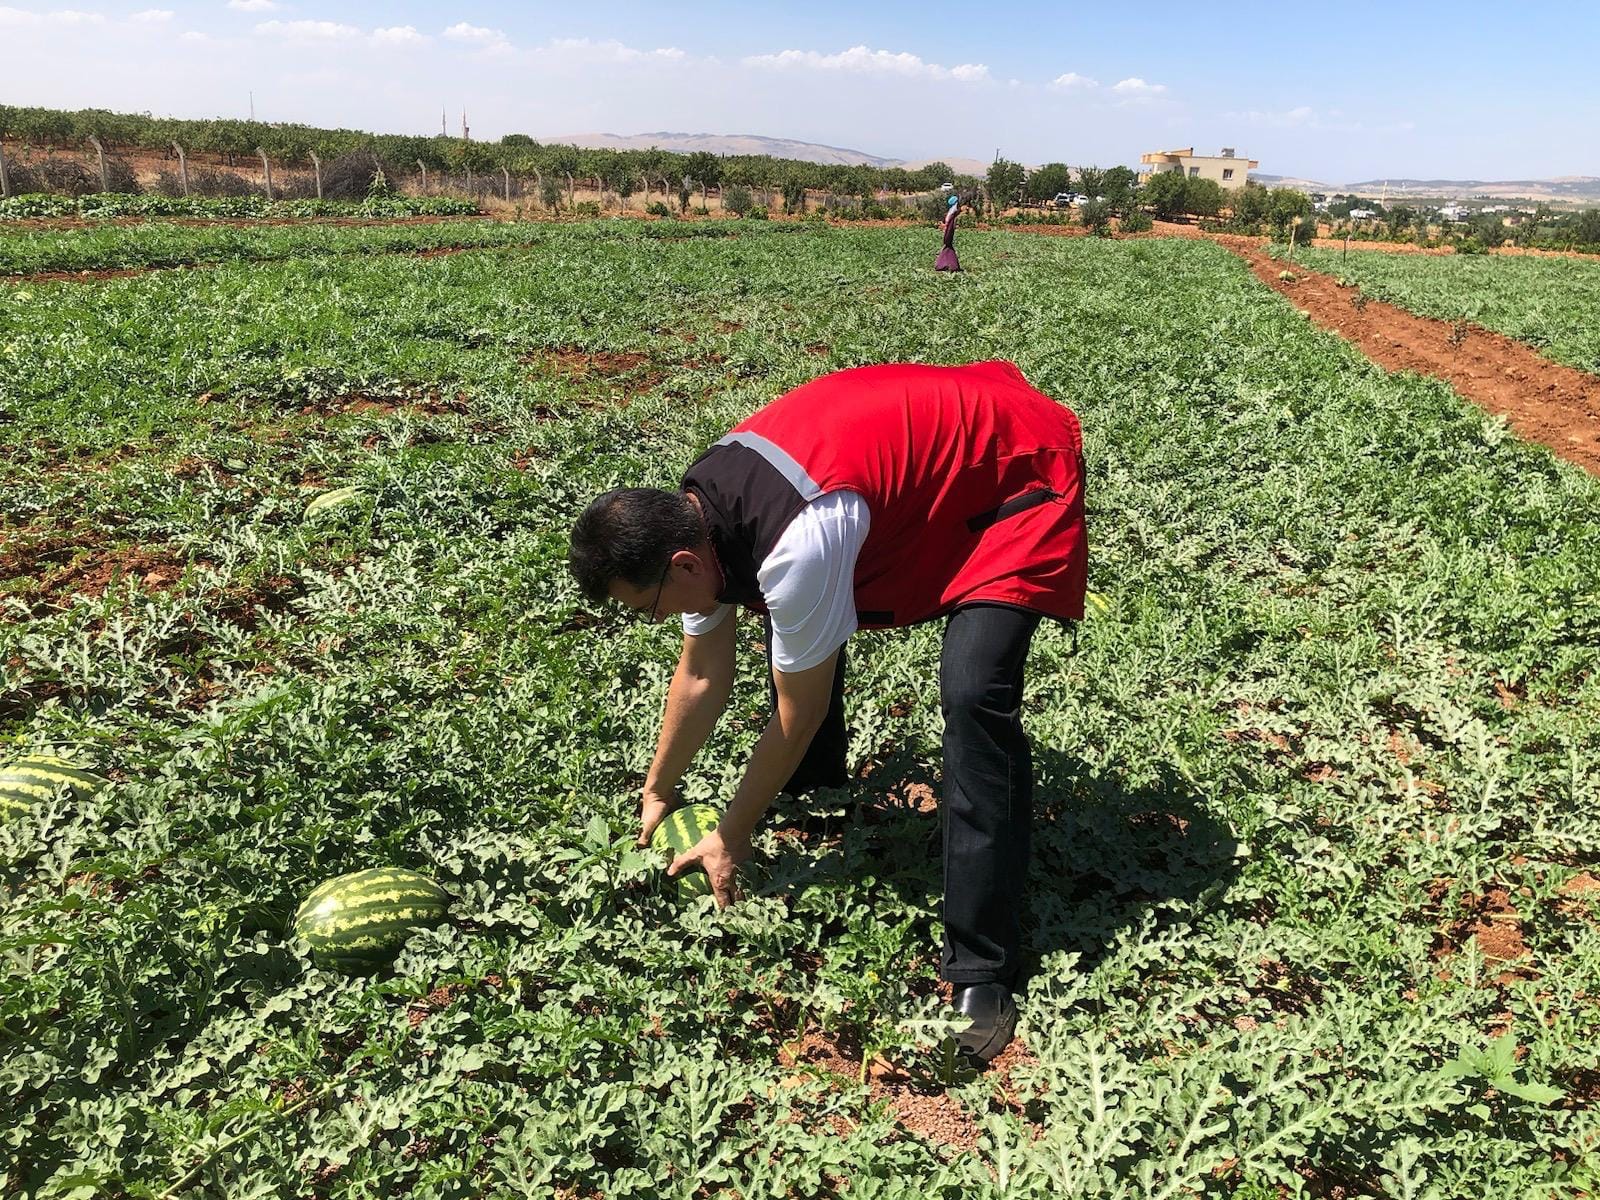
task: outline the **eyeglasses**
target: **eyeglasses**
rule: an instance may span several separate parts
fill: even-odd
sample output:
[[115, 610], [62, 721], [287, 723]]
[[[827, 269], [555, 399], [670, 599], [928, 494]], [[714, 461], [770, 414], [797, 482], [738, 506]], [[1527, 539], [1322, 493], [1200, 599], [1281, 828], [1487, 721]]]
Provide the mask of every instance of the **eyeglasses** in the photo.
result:
[[[648, 619], [652, 624], [657, 620], [659, 605], [665, 582], [673, 565], [670, 557], [661, 576], [656, 593], [648, 612]], [[640, 609], [636, 613], [642, 614], [644, 610]]]

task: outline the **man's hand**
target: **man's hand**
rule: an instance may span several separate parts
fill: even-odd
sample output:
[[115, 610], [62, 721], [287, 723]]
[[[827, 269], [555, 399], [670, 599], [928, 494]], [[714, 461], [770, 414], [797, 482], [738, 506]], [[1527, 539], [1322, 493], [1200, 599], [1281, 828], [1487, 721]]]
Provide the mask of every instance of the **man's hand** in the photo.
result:
[[719, 830], [713, 830], [690, 849], [674, 859], [667, 869], [668, 876], [676, 878], [684, 871], [698, 867], [705, 870], [710, 880], [718, 908], [722, 909], [740, 898], [737, 885], [737, 866], [751, 855], [752, 847], [748, 839], [739, 844], [726, 844]]
[[635, 845], [641, 848], [648, 847], [652, 835], [657, 826], [672, 812], [683, 805], [683, 799], [676, 787], [664, 793], [646, 790], [643, 797], [641, 813], [641, 831]]

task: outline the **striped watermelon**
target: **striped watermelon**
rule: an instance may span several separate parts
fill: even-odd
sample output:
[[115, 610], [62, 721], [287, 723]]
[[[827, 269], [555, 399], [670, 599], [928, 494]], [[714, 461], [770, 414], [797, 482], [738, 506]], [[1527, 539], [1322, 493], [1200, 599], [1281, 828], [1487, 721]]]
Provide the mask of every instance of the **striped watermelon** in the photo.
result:
[[303, 519], [309, 520], [350, 504], [359, 503], [364, 497], [364, 490], [357, 486], [346, 486], [321, 493], [309, 502], [304, 511]]
[[414, 931], [441, 923], [447, 916], [448, 896], [430, 877], [409, 869], [381, 867], [354, 872], [326, 881], [311, 891], [295, 914], [294, 932], [310, 944], [313, 959], [318, 965], [348, 974], [369, 973], [390, 962]]
[[[715, 829], [720, 821], [720, 814], [712, 807], [703, 803], [680, 808], [671, 813], [656, 828], [651, 837], [652, 848], [661, 851], [671, 851], [675, 856], [693, 847], [707, 834]], [[677, 875], [676, 880], [680, 899], [688, 899], [711, 894], [712, 890], [709, 876], [697, 866]]]
[[69, 759], [52, 755], [36, 754], [22, 757], [0, 766], [0, 819], [8, 819], [23, 814], [36, 802], [53, 798], [66, 788], [78, 799], [85, 799], [99, 791], [108, 782]]

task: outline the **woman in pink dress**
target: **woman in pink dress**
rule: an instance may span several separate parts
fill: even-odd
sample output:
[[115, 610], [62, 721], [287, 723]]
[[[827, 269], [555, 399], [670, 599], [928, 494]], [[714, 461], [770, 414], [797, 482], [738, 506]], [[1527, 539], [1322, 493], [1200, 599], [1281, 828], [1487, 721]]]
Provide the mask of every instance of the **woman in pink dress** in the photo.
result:
[[958, 197], [953, 194], [948, 197], [947, 212], [942, 224], [943, 245], [935, 264], [935, 271], [960, 272], [961, 268], [954, 246], [954, 239], [959, 210]]

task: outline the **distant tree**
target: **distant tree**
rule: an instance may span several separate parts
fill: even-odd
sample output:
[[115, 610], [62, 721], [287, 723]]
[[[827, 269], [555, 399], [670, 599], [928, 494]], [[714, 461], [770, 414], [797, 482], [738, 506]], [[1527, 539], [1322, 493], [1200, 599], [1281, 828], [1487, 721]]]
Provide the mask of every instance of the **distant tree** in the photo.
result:
[[1034, 203], [1045, 203], [1056, 195], [1070, 190], [1072, 176], [1071, 169], [1064, 163], [1055, 162], [1042, 165], [1028, 175], [1024, 189], [1027, 198]]
[[1109, 206], [1102, 200], [1092, 200], [1081, 206], [1080, 219], [1083, 225], [1095, 233], [1102, 236], [1109, 233], [1110, 213]]
[[1225, 202], [1225, 194], [1220, 184], [1214, 180], [1199, 178], [1191, 178], [1186, 181], [1185, 202], [1186, 211], [1196, 216], [1213, 217], [1219, 213]]
[[[1299, 229], [1303, 221], [1314, 216], [1314, 208], [1309, 197], [1305, 193], [1289, 188], [1275, 188], [1270, 191], [1268, 218], [1272, 226], [1274, 239], [1288, 241], [1292, 230]], [[1296, 233], [1296, 241], [1301, 240], [1302, 234]]]
[[1104, 199], [1105, 177], [1106, 173], [1097, 167], [1081, 167], [1078, 172], [1078, 191], [1092, 199]]
[[684, 173], [700, 186], [703, 207], [707, 201], [707, 189], [718, 186], [722, 177], [722, 164], [718, 156], [706, 151], [697, 151], [688, 155], [684, 163]]
[[748, 187], [741, 184], [731, 184], [726, 187], [723, 197], [723, 206], [725, 210], [731, 212], [740, 217], [745, 216], [754, 207], [753, 198]]
[[1154, 172], [1146, 179], [1139, 191], [1140, 200], [1152, 209], [1157, 218], [1170, 219], [1186, 211], [1187, 189], [1188, 180], [1181, 172], [1173, 171]]
[[989, 192], [991, 203], [998, 211], [1010, 206], [1020, 198], [1025, 181], [1026, 172], [1022, 164], [997, 157], [990, 166], [985, 178], [985, 183]]
[[790, 214], [805, 212], [806, 181], [804, 172], [792, 164], [788, 164], [782, 172], [778, 182], [782, 193], [784, 212]]
[[1587, 209], [1577, 216], [1573, 224], [1573, 230], [1576, 241], [1581, 244], [1600, 244], [1600, 209]]
[[1271, 198], [1268, 189], [1258, 183], [1247, 182], [1244, 186], [1232, 192], [1229, 199], [1234, 222], [1241, 226], [1258, 227], [1268, 219], [1271, 209]]
[[1132, 169], [1120, 165], [1105, 170], [1102, 176], [1100, 194], [1110, 209], [1119, 212], [1126, 212], [1133, 206], [1135, 192], [1138, 186], [1138, 176]]
[[1509, 235], [1500, 214], [1481, 212], [1472, 217], [1468, 223], [1468, 235], [1487, 247], [1498, 247], [1506, 241]]

